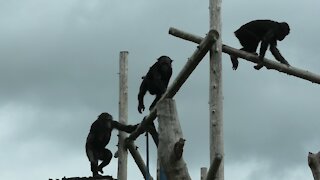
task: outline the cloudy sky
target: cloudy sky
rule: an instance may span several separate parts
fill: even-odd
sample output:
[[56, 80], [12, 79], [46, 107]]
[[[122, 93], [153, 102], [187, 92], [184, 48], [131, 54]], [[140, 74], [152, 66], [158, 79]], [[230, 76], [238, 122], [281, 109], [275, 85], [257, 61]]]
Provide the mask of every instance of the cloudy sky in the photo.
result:
[[[189, 0], [163, 1], [143, 0], [54, 0], [0, 0], [0, 148], [0, 179], [19, 180], [23, 179], [34, 180], [91, 175], [89, 164], [84, 149], [85, 140], [91, 124], [101, 112], [107, 111], [118, 119], [119, 63], [119, 51], [129, 51], [129, 123], [139, 123], [147, 112], [142, 115], [137, 112], [137, 94], [142, 77], [159, 56], [167, 55], [173, 59], [174, 78], [198, 45], [168, 35], [168, 27], [175, 27], [197, 35], [204, 36], [209, 28], [208, 1]], [[320, 120], [319, 116], [320, 96], [320, 86], [301, 79], [263, 68], [260, 72], [255, 70], [252, 63], [241, 60], [237, 71], [232, 70], [228, 55], [223, 55], [224, 130], [225, 142], [225, 179], [252, 180], [314, 179], [307, 164], [308, 151], [315, 152], [320, 151]], [[278, 46], [282, 54], [291, 65], [320, 74], [319, 39], [320, 23], [316, 20], [320, 15], [320, 0], [293, 1], [287, 0], [244, 0], [240, 1], [222, 0], [222, 39], [223, 43], [240, 49], [240, 44], [232, 33], [243, 24], [254, 19], [270, 19], [289, 22], [291, 33]], [[175, 98], [181, 124], [186, 141], [184, 156], [193, 179], [200, 179], [200, 167], [209, 167], [209, 121], [208, 102], [209, 78], [208, 57], [207, 55], [182, 88]], [[129, 157], [128, 176], [130, 180], [143, 178], [133, 160]], [[117, 159], [113, 159], [110, 165], [104, 169], [105, 173], [117, 177]], [[152, 143], [151, 148], [151, 173], [155, 175], [156, 151]], [[145, 159], [145, 137], [141, 136], [136, 143]], [[114, 131], [112, 140], [108, 146], [114, 154], [116, 148], [118, 132]], [[152, 97], [148, 95], [145, 101], [147, 108], [152, 101]], [[267, 52], [268, 59], [273, 59], [271, 54]]]

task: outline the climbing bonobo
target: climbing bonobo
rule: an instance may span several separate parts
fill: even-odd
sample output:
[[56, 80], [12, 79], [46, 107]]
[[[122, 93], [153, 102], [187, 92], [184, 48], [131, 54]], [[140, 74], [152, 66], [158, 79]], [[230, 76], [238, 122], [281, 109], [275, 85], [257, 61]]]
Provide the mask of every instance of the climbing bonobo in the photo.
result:
[[[241, 50], [256, 54], [256, 51], [259, 44], [261, 41], [259, 56], [259, 60], [263, 61], [266, 51], [270, 44], [270, 50], [274, 57], [280, 62], [289, 66], [289, 64], [280, 53], [277, 47], [277, 40], [281, 41], [289, 34], [290, 30], [289, 25], [285, 22], [281, 22], [281, 23], [270, 20], [255, 20], [241, 26], [239, 29], [234, 32], [236, 37], [238, 38], [243, 48], [239, 49]], [[238, 61], [236, 56], [230, 55], [233, 66], [233, 70], [236, 70], [238, 66]], [[258, 70], [264, 66], [259, 64], [253, 67]]]
[[[98, 119], [92, 123], [86, 142], [86, 153], [91, 165], [91, 170], [93, 174], [93, 177], [97, 177], [100, 176], [98, 173], [99, 170], [102, 174], [103, 173], [102, 169], [107, 165], [108, 165], [112, 158], [112, 154], [110, 150], [104, 147], [109, 143], [111, 137], [111, 133], [114, 128], [123, 131], [130, 133], [134, 131], [136, 129], [137, 125], [134, 126], [130, 125], [124, 125], [118, 122], [113, 120], [112, 116], [108, 113], [104, 112], [98, 116]], [[98, 165], [98, 160], [102, 160], [102, 164]]]
[[170, 79], [172, 74], [172, 67], [171, 65], [173, 60], [172, 60], [167, 56], [162, 56], [158, 58], [156, 63], [152, 65], [147, 73], [142, 79], [143, 79], [141, 84], [138, 96], [138, 102], [139, 100], [138, 109], [139, 113], [141, 113], [145, 110], [144, 102], [143, 98], [147, 91], [152, 95], [156, 95], [155, 99], [154, 100], [150, 106], [149, 110], [151, 110], [155, 105], [162, 95], [166, 90]]

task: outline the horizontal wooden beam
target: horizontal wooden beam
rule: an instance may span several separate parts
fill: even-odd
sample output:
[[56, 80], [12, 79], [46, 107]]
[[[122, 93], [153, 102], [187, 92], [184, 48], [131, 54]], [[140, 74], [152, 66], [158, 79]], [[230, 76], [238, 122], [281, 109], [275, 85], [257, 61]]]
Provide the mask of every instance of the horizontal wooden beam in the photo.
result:
[[[261, 63], [268, 69], [273, 69], [286, 74], [310, 81], [314, 83], [320, 84], [320, 76], [314, 73], [294, 67], [285, 65], [276, 61], [271, 60], [264, 58], [263, 62]], [[232, 55], [233, 55], [237, 56], [246, 60], [257, 64], [261, 62], [258, 56], [251, 53], [250, 53], [236, 49], [226, 45], [222, 45], [222, 52]], [[196, 43], [200, 43], [201, 42], [203, 38], [174, 28], [170, 28], [169, 33], [170, 34], [177, 37]]]

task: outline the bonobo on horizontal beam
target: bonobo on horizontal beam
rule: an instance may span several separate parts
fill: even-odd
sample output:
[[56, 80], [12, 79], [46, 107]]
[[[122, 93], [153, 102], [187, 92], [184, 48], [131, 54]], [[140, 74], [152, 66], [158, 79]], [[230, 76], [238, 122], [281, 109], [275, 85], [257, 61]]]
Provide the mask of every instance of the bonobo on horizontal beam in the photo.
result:
[[[264, 58], [263, 62], [261, 63], [268, 69], [272, 69], [291, 75], [310, 81], [314, 83], [320, 84], [320, 76], [318, 75], [305, 70], [299, 69], [292, 66], [289, 67], [286, 65]], [[257, 64], [261, 62], [258, 56], [247, 52], [236, 49], [226, 45], [222, 45], [222, 52], [232, 55], [235, 55], [246, 60]], [[196, 43], [200, 43], [203, 38], [199, 36], [193, 35], [180, 30], [174, 28], [170, 28], [169, 33], [170, 34], [177, 37]]]
[[[198, 47], [189, 59], [183, 68], [177, 76], [176, 78], [168, 88], [166, 92], [164, 93], [159, 101], [166, 98], [172, 98], [178, 91], [196, 67], [207, 53], [218, 38], [219, 36], [218, 32], [212, 29], [208, 32], [208, 33], [205, 38], [203, 38]], [[146, 125], [150, 124], [156, 117], [156, 108], [153, 108], [150, 112], [150, 114], [144, 118], [144, 119], [138, 127], [129, 137], [130, 140], [134, 140], [140, 135], [145, 132]]]

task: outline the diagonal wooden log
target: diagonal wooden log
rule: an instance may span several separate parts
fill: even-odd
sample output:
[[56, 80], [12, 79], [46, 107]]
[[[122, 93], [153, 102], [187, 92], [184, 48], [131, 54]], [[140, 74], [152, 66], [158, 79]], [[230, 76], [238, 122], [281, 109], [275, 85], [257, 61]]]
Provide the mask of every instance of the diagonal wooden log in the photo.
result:
[[[166, 98], [172, 98], [178, 91], [196, 67], [207, 53], [218, 38], [219, 34], [214, 30], [210, 30], [204, 39], [200, 43], [196, 50], [188, 60], [186, 64], [180, 72], [176, 78], [167, 90], [159, 101], [160, 101]], [[136, 138], [145, 132], [147, 126], [151, 124], [155, 120], [156, 116], [156, 106], [151, 110], [149, 115], [145, 117], [138, 127], [126, 140], [126, 146], [131, 154], [142, 173], [146, 178], [146, 171], [142, 169], [146, 169], [145, 164], [142, 159], [133, 142]]]
[[[292, 66], [288, 66], [280, 63], [276, 61], [274, 61], [264, 58], [263, 62], [261, 63], [268, 69], [273, 69], [286, 74], [295, 76], [296, 77], [310, 81], [314, 83], [320, 84], [320, 76], [314, 73], [304, 70]], [[232, 55], [235, 55], [246, 60], [257, 64], [261, 62], [258, 56], [251, 53], [250, 53], [236, 49], [226, 45], [222, 45], [222, 52]], [[174, 28], [170, 28], [169, 30], [169, 34], [192, 42], [197, 43], [201, 42], [203, 38]]]
[[218, 154], [216, 155], [215, 156], [215, 157], [211, 165], [207, 174], [206, 180], [211, 180], [215, 179], [217, 173], [223, 158], [222, 155]]
[[308, 157], [308, 164], [312, 172], [314, 179], [315, 180], [320, 180], [320, 152], [316, 153], [316, 154], [309, 152]]
[[141, 172], [145, 179], [152, 180], [153, 180], [153, 179], [150, 174], [147, 167], [144, 162], [138, 150], [133, 141], [128, 141], [128, 139], [127, 138], [126, 143], [127, 147], [132, 156]]
[[[169, 86], [167, 90], [159, 101], [164, 99], [167, 98], [172, 98], [176, 94], [187, 79], [191, 74], [196, 67], [207, 53], [210, 49], [213, 44], [217, 39], [220, 35], [214, 30], [210, 30], [206, 36], [200, 43], [198, 47], [189, 59], [185, 65], [171, 85]], [[153, 108], [148, 116], [146, 116], [138, 127], [129, 137], [130, 140], [134, 140], [140, 135], [145, 132], [146, 125], [150, 124], [156, 117], [156, 108]]]

